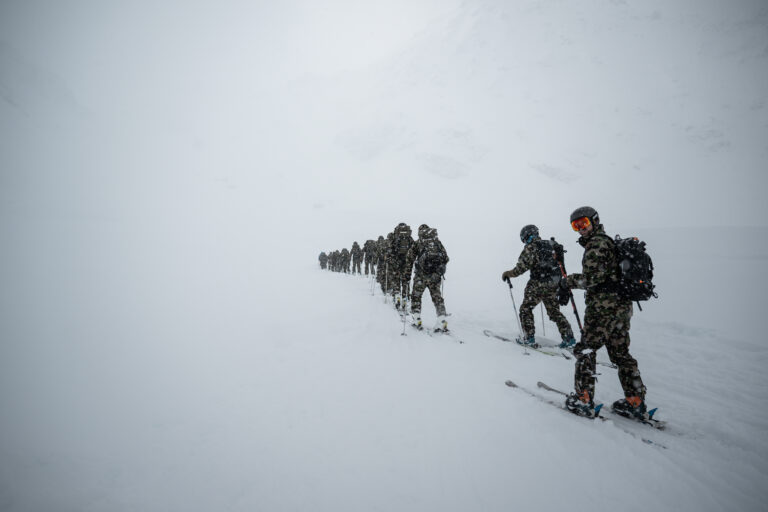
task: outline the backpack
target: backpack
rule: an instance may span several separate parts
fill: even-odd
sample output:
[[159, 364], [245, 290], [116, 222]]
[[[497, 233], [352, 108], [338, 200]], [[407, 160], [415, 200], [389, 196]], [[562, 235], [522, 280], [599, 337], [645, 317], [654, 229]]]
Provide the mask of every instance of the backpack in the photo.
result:
[[445, 258], [437, 239], [431, 238], [422, 241], [422, 250], [416, 262], [416, 265], [418, 269], [426, 273], [438, 273], [442, 275], [441, 268], [445, 263]]
[[659, 297], [654, 291], [655, 286], [652, 282], [654, 269], [651, 257], [646, 253], [645, 242], [639, 241], [637, 237], [625, 238], [616, 235], [614, 242], [618, 272], [617, 294], [622, 298], [636, 302], [648, 300], [652, 297]]
[[411, 229], [407, 226], [395, 228], [392, 252], [397, 258], [399, 260], [405, 261], [406, 256], [412, 244], [411, 233]]
[[537, 265], [531, 269], [531, 278], [542, 281], [551, 280], [555, 280], [563, 275], [560, 266], [564, 258], [564, 250], [562, 245], [552, 240], [537, 240], [531, 243], [535, 244], [535, 252], [537, 256]]

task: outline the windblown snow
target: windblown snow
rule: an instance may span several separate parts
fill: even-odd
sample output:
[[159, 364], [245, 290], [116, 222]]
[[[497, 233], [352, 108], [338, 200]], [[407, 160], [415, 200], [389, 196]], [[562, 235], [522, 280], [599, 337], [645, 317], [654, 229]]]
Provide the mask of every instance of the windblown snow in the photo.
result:
[[[0, 489], [0, 511], [251, 511], [764, 510], [768, 494], [768, 350], [764, 321], [768, 306], [762, 278], [768, 259], [768, 212], [764, 198], [768, 152], [768, 8], [761, 0], [539, 1], [237, 2], [37, 2], [10, 0], [0, 6]], [[508, 379], [558, 401], [562, 397], [536, 388], [538, 380], [568, 392], [573, 387], [573, 362], [486, 337], [484, 328], [515, 337], [517, 326], [508, 288], [499, 277], [517, 261], [520, 227], [533, 223], [565, 246], [568, 271], [580, 271], [582, 251], [567, 221], [572, 209], [589, 204], [597, 209], [609, 235], [640, 236], [654, 260], [658, 297], [634, 311], [630, 344], [648, 390], [647, 399], [668, 430], [578, 418], [509, 387]], [[420, 333], [407, 326], [369, 278], [320, 271], [317, 254], [386, 236], [399, 222], [436, 227], [450, 257], [443, 290], [453, 337]], [[614, 370], [600, 365], [596, 400], [609, 405], [622, 393]], [[557, 329], [536, 310], [537, 335], [555, 341]], [[428, 293], [422, 306], [425, 325], [436, 321]], [[527, 275], [512, 281], [518, 307]]]

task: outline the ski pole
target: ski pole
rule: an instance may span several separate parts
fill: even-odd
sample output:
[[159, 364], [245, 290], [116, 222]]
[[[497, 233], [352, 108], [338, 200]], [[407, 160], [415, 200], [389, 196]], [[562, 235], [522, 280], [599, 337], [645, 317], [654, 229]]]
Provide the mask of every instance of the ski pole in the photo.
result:
[[[570, 299], [574, 314], [576, 317], [579, 328], [581, 333], [583, 334], [583, 328], [574, 299], [573, 295], [570, 289], [568, 291]], [[567, 279], [567, 275], [565, 271], [563, 263], [555, 258], [558, 263], [563, 279]]]
[[401, 305], [401, 310], [400, 312], [402, 317], [403, 325], [403, 331], [401, 335], [406, 336], [407, 311], [406, 310], [406, 300], [402, 298]]
[[388, 285], [388, 262], [386, 262], [385, 265], [385, 271], [384, 298], [384, 302], [387, 303]]
[[523, 334], [521, 325], [516, 306], [513, 293], [513, 287], [510, 280], [508, 278], [506, 281], [509, 287], [510, 295], [512, 300], [514, 312], [515, 312], [515, 317], [518, 323], [519, 335], [522, 339]]

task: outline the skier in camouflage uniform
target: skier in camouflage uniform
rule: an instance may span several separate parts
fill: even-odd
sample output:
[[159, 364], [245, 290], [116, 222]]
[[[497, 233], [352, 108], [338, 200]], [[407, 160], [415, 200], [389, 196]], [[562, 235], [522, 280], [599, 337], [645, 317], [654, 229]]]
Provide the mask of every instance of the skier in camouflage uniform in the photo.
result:
[[352, 261], [352, 273], [361, 274], [361, 262], [363, 253], [357, 241], [356, 240], [353, 244], [350, 254]]
[[377, 244], [377, 268], [376, 279], [380, 284], [382, 292], [385, 296], [389, 293], [389, 289], [392, 287], [391, 276], [389, 266], [387, 261], [387, 257], [390, 245], [393, 237], [393, 233], [389, 233], [385, 239], [383, 236], [379, 236]]
[[406, 223], [399, 223], [393, 232], [393, 238], [390, 244], [388, 253], [387, 262], [392, 281], [391, 290], [391, 294], [396, 308], [406, 311], [406, 303], [410, 294], [410, 283], [412, 270], [412, 266], [408, 265], [407, 254], [414, 242], [411, 236], [411, 229]]
[[326, 269], [327, 267], [328, 257], [325, 252], [321, 252], [318, 259], [320, 264], [321, 269]]
[[428, 288], [438, 316], [435, 330], [448, 331], [445, 305], [440, 288], [449, 258], [443, 245], [437, 237], [437, 230], [429, 228], [425, 223], [418, 228], [418, 239], [412, 246], [407, 255], [407, 268], [414, 267], [413, 289], [411, 295], [411, 311], [413, 319], [413, 325], [422, 330], [421, 309], [421, 301], [425, 288]]
[[582, 264], [582, 274], [570, 274], [560, 286], [586, 290], [584, 328], [580, 342], [574, 347], [575, 363], [575, 392], [566, 399], [566, 407], [577, 415], [594, 416], [594, 410], [596, 352], [600, 347], [605, 346], [610, 359], [618, 368], [618, 376], [626, 398], [615, 401], [613, 407], [618, 413], [638, 417], [646, 415], [645, 397], [646, 389], [641, 378], [636, 360], [629, 353], [629, 331], [633, 308], [631, 301], [621, 298], [616, 292], [619, 275], [614, 242], [606, 233], [597, 213], [592, 207], [580, 207], [571, 214], [571, 227], [581, 235], [577, 242], [585, 248]]
[[522, 228], [520, 235], [521, 240], [525, 245], [514, 268], [503, 273], [501, 278], [508, 283], [511, 278], [517, 277], [530, 270], [530, 278], [525, 289], [523, 302], [520, 307], [519, 315], [523, 331], [521, 343], [535, 347], [535, 326], [533, 310], [542, 301], [549, 317], [557, 326], [562, 340], [560, 348], [572, 348], [576, 343], [571, 326], [565, 316], [560, 312], [558, 300], [558, 284], [562, 277], [560, 269], [557, 265], [558, 259], [562, 264], [562, 246], [553, 241], [544, 240], [540, 238], [538, 228], [533, 225], [527, 225]]
[[329, 257], [330, 267], [331, 271], [336, 272], [338, 272], [338, 266], [339, 254], [338, 250], [336, 250], [331, 252]]
[[350, 273], [350, 254], [348, 249], [343, 248], [340, 253], [341, 257], [340, 266], [340, 271], [346, 273]]
[[377, 255], [376, 246], [376, 242], [370, 239], [364, 243], [363, 249], [364, 261], [365, 275], [369, 275], [369, 270], [370, 268], [370, 273], [375, 275], [375, 266]]

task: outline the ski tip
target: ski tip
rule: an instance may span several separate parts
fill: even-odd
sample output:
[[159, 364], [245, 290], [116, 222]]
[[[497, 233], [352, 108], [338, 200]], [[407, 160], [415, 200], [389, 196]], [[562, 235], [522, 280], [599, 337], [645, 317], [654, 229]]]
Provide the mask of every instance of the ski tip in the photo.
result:
[[513, 381], [509, 380], [508, 379], [505, 383], [507, 386], [512, 387], [517, 387], [517, 386]]

